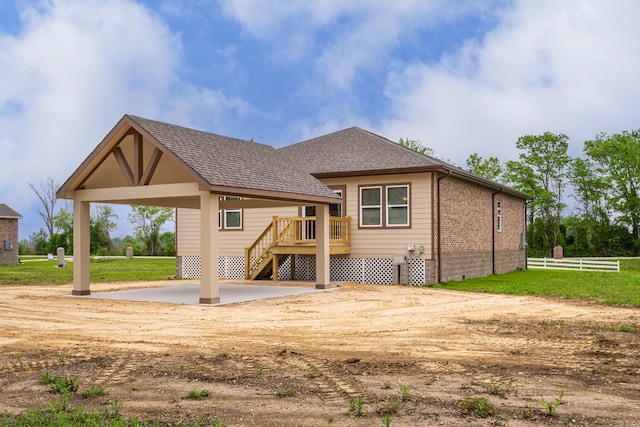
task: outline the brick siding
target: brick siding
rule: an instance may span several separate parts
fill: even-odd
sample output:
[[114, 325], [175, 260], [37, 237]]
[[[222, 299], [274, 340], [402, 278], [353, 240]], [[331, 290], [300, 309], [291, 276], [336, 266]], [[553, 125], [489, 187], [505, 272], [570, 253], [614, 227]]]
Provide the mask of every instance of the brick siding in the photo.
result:
[[[18, 220], [9, 218], [0, 218], [0, 264], [16, 264], [19, 262], [18, 235]], [[9, 240], [13, 246], [13, 250], [7, 251], [4, 246], [4, 240]]]
[[[463, 280], [492, 274], [495, 263], [495, 273], [503, 273], [525, 267], [526, 251], [520, 249], [521, 234], [524, 229], [524, 200], [504, 193], [497, 193], [492, 204], [492, 195], [495, 191], [467, 181], [447, 176], [440, 181], [442, 195], [440, 206], [442, 226], [440, 231], [442, 240], [440, 245], [441, 281]], [[502, 231], [496, 231], [497, 226], [494, 222], [497, 201], [502, 201]], [[495, 235], [495, 252], [492, 252], [492, 234]]]

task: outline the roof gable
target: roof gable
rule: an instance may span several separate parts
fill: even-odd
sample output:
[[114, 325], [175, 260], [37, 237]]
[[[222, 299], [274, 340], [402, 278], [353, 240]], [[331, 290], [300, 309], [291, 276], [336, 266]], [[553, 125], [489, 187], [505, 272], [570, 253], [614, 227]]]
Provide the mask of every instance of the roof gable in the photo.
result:
[[292, 165], [284, 159], [270, 146], [129, 115], [125, 115], [58, 191], [59, 197], [69, 197], [73, 190], [83, 188], [106, 188], [169, 183], [197, 182], [203, 190], [249, 197], [258, 195], [286, 200], [300, 200], [325, 202], [336, 198], [335, 194], [317, 179]]

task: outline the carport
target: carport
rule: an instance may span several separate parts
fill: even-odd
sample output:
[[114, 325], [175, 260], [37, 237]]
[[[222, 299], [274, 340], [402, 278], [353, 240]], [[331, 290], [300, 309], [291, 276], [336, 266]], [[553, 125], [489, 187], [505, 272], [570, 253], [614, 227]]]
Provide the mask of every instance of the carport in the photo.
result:
[[271, 146], [210, 133], [129, 115], [125, 115], [58, 190], [57, 198], [73, 199], [74, 219], [74, 274], [73, 295], [90, 295], [90, 203], [101, 203], [201, 209], [200, 240], [201, 275], [199, 303], [204, 304], [220, 304], [218, 268], [218, 210], [225, 208], [224, 196], [235, 196], [242, 200], [233, 201], [235, 208], [248, 209], [258, 207], [315, 205], [317, 218], [316, 233], [316, 289], [330, 288], [329, 253], [329, 203], [334, 203], [338, 197], [332, 190], [310, 175], [290, 166]]

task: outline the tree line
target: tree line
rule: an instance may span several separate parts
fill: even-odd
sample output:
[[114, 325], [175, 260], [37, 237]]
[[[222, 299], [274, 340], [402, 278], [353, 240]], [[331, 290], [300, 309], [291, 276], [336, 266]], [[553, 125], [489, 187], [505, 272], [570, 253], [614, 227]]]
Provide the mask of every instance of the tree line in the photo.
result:
[[[175, 209], [144, 206], [132, 206], [127, 218], [133, 227], [133, 235], [128, 235], [123, 238], [112, 238], [111, 233], [116, 229], [118, 216], [111, 206], [106, 204], [94, 204], [91, 209], [90, 226], [90, 255], [125, 255], [126, 247], [132, 247], [135, 255], [155, 255], [176, 256], [175, 231], [162, 231], [164, 225], [169, 221], [175, 221]], [[38, 186], [29, 183], [30, 188], [34, 191], [39, 201], [38, 206], [34, 209], [46, 226], [19, 242], [20, 254], [40, 254], [55, 253], [58, 247], [63, 247], [66, 253], [73, 253], [73, 207], [70, 201], [59, 202], [56, 195], [57, 185], [51, 177]]]
[[[527, 240], [530, 256], [551, 256], [554, 245], [563, 245], [565, 256], [581, 257], [594, 256], [640, 256], [640, 130], [609, 134], [603, 133], [584, 143], [581, 156], [573, 158], [568, 154], [569, 140], [567, 135], [548, 132], [538, 135], [525, 135], [516, 140], [516, 147], [519, 151], [518, 159], [502, 162], [496, 157], [483, 158], [476, 153], [470, 155], [466, 162], [469, 171], [507, 185], [535, 197], [527, 206]], [[422, 151], [419, 141], [400, 139], [400, 144], [427, 154], [434, 153], [428, 149]]]

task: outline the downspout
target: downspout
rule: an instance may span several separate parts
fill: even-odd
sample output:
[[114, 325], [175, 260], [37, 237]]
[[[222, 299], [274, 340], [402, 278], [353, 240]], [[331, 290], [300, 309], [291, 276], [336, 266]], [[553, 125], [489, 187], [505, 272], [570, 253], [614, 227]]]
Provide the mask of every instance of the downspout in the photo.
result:
[[500, 187], [500, 190], [493, 193], [491, 197], [492, 207], [491, 205], [492, 219], [492, 230], [491, 234], [492, 246], [492, 274], [496, 274], [495, 248], [496, 242], [495, 243], [496, 225], [496, 221], [495, 202], [495, 195], [499, 194], [503, 192], [503, 187]]
[[441, 263], [442, 265], [441, 248], [441, 190], [440, 181], [445, 178], [451, 175], [452, 171], [449, 169], [447, 175], [443, 175], [437, 178], [437, 191], [438, 195], [437, 200], [438, 223], [437, 237], [438, 241], [437, 248], [438, 263], [437, 274], [437, 283], [441, 283], [441, 274], [442, 270]]
[[527, 233], [527, 223], [528, 203], [532, 203], [536, 200], [534, 199], [526, 201], [525, 200], [523, 213], [524, 214], [523, 229], [523, 235], [522, 244], [524, 252], [524, 270], [528, 269], [528, 259], [527, 255], [528, 249], [527, 238], [528, 240]]

